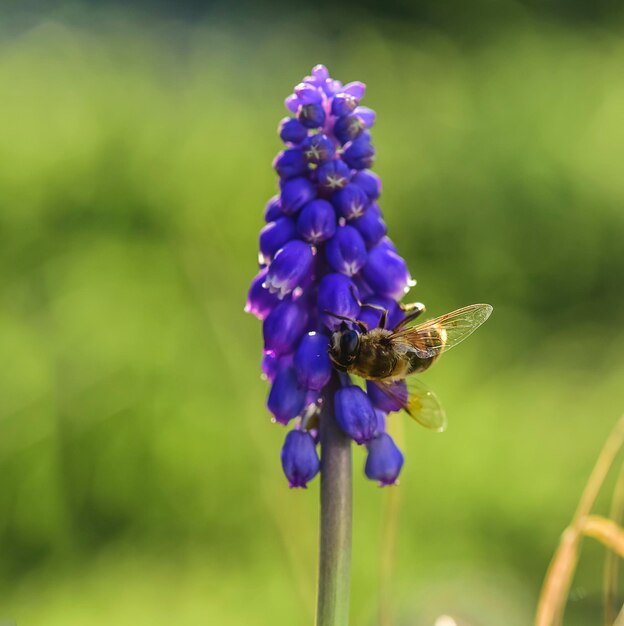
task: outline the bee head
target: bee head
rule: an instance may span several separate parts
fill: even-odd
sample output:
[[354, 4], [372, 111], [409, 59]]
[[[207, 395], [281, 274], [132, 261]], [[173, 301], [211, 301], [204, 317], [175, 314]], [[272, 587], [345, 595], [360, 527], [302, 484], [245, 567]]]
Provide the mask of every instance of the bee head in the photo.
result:
[[329, 355], [336, 368], [342, 371], [347, 371], [350, 365], [352, 365], [358, 355], [360, 346], [360, 335], [343, 323], [338, 331], [334, 332], [331, 338], [329, 349]]

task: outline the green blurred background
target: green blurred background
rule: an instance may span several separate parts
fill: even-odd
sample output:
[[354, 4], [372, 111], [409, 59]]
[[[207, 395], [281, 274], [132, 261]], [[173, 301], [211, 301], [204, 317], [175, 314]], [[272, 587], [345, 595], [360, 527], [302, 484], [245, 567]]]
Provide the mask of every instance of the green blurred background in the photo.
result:
[[[289, 491], [278, 461], [284, 430], [270, 423], [264, 404], [267, 388], [259, 376], [261, 325], [243, 312], [247, 286], [256, 269], [257, 237], [265, 201], [276, 189], [271, 160], [280, 147], [275, 130], [291, 87], [317, 63], [325, 63], [336, 78], [367, 82], [366, 104], [379, 112], [373, 134], [388, 229], [419, 283], [412, 293], [435, 315], [471, 302], [490, 301], [496, 309], [486, 327], [424, 377], [444, 402], [451, 424], [445, 435], [433, 435], [406, 421], [403, 425], [406, 462], [399, 489], [382, 491], [363, 478], [364, 451], [355, 449], [353, 625], [377, 625], [382, 522], [389, 495], [400, 500], [397, 560], [392, 592], [395, 625], [430, 625], [443, 613], [459, 616], [472, 625], [529, 625], [548, 561], [571, 514], [602, 443], [624, 406], [624, 20], [616, 3], [498, 2], [403, 3], [297, 6], [283, 2], [232, 5], [166, 4], [5, 3], [0, 11], [0, 355], [0, 623], [35, 626], [312, 624], [315, 594], [318, 480], [306, 491]], [[588, 544], [573, 590], [569, 624], [598, 624], [603, 553]]]

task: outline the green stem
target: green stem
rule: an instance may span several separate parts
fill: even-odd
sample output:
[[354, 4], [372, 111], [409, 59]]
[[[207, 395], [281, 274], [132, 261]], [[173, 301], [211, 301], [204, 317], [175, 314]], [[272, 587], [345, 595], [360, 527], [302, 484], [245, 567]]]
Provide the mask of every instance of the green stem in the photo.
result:
[[347, 626], [349, 619], [349, 603], [351, 551], [352, 503], [352, 482], [351, 441], [338, 426], [333, 413], [333, 395], [338, 386], [334, 379], [328, 387], [320, 422], [321, 465], [320, 512], [320, 542], [318, 588], [316, 626]]

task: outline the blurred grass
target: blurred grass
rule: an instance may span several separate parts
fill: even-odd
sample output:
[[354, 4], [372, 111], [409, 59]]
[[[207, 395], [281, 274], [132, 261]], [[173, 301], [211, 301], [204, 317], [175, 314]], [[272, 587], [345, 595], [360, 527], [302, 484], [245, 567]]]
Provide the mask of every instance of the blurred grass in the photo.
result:
[[[449, 432], [437, 438], [407, 424], [396, 586], [397, 609], [406, 624], [430, 624], [438, 613], [458, 612], [475, 624], [528, 624], [548, 561], [604, 438], [622, 409], [624, 178], [620, 173], [624, 154], [624, 42], [613, 31], [565, 29], [527, 19], [470, 48], [428, 29], [357, 23], [339, 38], [286, 21], [232, 27], [218, 23], [185, 24], [133, 19], [121, 14], [101, 14], [97, 30], [65, 20], [41, 20], [28, 29], [5, 35], [0, 44], [0, 207], [0, 349], [5, 365], [0, 386], [0, 615], [23, 624], [269, 624], [310, 622], [314, 600], [318, 486], [304, 493], [287, 490], [278, 462], [283, 431], [270, 424], [264, 407], [265, 385], [259, 379], [260, 325], [241, 311], [253, 271], [264, 202], [276, 189], [269, 163], [279, 147], [274, 130], [283, 113], [281, 100], [312, 65], [324, 61], [338, 78], [368, 82], [367, 104], [379, 112], [374, 135], [384, 190], [382, 206], [392, 235], [419, 282], [413, 293], [434, 315], [473, 301], [491, 301], [496, 313], [481, 333], [427, 376], [451, 416]], [[360, 479], [355, 492], [353, 624], [375, 623], [378, 542], [384, 493]], [[586, 558], [579, 573], [579, 598], [569, 616], [582, 625], [599, 602], [602, 560]], [[364, 459], [356, 449], [356, 476]]]

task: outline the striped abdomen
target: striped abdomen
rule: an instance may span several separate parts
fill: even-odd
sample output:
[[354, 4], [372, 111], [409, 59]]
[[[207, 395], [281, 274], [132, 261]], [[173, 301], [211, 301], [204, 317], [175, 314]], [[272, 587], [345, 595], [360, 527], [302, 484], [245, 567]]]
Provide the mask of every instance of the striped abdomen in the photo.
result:
[[[408, 351], [406, 354], [408, 361], [408, 367], [405, 375], [422, 372], [429, 368], [438, 357], [443, 349], [446, 339], [446, 331], [441, 328], [433, 327], [419, 332], [413, 343], [415, 350]], [[424, 352], [429, 352], [430, 356], [424, 356]]]

